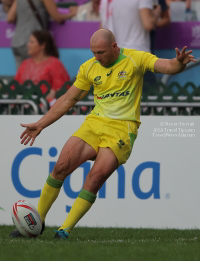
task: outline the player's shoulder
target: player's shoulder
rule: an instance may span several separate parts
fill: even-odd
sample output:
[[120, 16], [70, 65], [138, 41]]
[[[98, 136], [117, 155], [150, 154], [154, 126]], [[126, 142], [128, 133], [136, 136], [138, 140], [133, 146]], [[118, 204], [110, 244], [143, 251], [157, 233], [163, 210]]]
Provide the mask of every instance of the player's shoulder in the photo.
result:
[[124, 48], [120, 48], [120, 51], [123, 55], [128, 56], [134, 57], [139, 56], [140, 56], [144, 53], [146, 53], [144, 51], [140, 51], [133, 49]]
[[139, 63], [142, 61], [147, 60], [151, 59], [150, 60], [155, 58], [158, 59], [157, 57], [149, 52], [134, 50], [136, 49], [128, 49], [124, 48], [124, 50], [122, 50], [124, 55], [130, 58], [130, 60], [134, 61], [135, 63]]
[[81, 65], [83, 65], [87, 67], [88, 66], [90, 66], [96, 62], [97, 62], [95, 57], [92, 57], [92, 58], [88, 60]]
[[92, 58], [83, 63], [80, 68], [83, 70], [87, 71], [97, 62], [95, 57]]

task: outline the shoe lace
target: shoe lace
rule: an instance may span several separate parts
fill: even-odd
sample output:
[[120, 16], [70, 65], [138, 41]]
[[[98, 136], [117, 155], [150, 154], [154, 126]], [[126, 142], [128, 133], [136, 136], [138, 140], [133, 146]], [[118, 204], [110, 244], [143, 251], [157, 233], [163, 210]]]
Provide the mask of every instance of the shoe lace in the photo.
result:
[[58, 233], [61, 238], [67, 238], [69, 235], [69, 233], [64, 230], [68, 230], [70, 228], [65, 228], [67, 229], [59, 230], [54, 230], [54, 232]]

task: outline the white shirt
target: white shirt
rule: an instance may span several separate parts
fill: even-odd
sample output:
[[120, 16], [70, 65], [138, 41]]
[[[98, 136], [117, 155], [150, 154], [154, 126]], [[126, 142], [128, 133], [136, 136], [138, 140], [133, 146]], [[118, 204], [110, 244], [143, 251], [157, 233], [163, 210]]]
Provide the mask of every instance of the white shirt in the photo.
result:
[[153, 4], [152, 0], [101, 0], [100, 9], [100, 15], [101, 19], [102, 27], [109, 30], [113, 32], [116, 38], [116, 41], [119, 47], [127, 48], [150, 52], [150, 36], [149, 32], [145, 30], [140, 17], [140, 9], [147, 8], [152, 10], [153, 6], [151, 5]]

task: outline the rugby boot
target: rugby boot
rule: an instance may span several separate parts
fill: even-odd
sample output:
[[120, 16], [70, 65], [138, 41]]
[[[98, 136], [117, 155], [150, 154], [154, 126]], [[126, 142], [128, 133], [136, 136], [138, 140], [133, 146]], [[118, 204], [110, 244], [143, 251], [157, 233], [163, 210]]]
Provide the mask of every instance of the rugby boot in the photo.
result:
[[56, 233], [54, 237], [54, 238], [59, 239], [68, 239], [69, 235], [69, 233], [64, 230], [67, 230], [68, 228], [64, 229], [63, 231], [63, 229], [56, 231], [57, 230], [53, 231], [56, 232]]

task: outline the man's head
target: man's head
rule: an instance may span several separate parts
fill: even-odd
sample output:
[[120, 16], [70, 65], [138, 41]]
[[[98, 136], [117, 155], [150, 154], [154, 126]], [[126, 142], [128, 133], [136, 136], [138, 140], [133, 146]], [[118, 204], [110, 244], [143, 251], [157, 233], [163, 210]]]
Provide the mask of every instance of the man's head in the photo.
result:
[[100, 29], [93, 34], [90, 41], [90, 48], [94, 55], [97, 61], [99, 61], [102, 66], [106, 67], [110, 65], [112, 63], [117, 60], [119, 53], [119, 49], [116, 42], [115, 38], [112, 32], [108, 30], [104, 29]]

